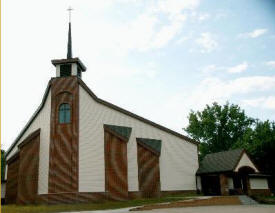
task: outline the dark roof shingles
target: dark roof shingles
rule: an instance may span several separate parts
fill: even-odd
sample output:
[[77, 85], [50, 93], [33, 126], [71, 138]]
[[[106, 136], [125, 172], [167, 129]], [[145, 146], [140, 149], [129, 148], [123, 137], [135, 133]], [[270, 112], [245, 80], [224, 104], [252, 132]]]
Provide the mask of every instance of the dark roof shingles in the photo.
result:
[[128, 141], [130, 137], [132, 130], [132, 128], [130, 127], [119, 126], [113, 125], [104, 124], [104, 127], [109, 129], [119, 135], [124, 138]]
[[161, 140], [152, 139], [144, 138], [137, 138], [137, 141], [140, 143], [145, 144], [143, 145], [147, 146], [159, 154], [160, 154], [161, 150]]
[[199, 169], [198, 168], [197, 174], [216, 173], [220, 172], [233, 171], [235, 167], [240, 159], [243, 149], [234, 149], [236, 150], [232, 150], [215, 153], [209, 154], [207, 154], [201, 163]]

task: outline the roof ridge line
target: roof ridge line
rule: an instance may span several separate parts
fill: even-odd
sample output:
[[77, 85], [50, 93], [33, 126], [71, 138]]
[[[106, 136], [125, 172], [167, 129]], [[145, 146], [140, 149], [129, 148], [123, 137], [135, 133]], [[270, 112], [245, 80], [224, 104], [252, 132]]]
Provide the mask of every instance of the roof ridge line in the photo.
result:
[[80, 84], [88, 93], [91, 97], [95, 99], [95, 101], [102, 104], [119, 111], [127, 115], [135, 118], [139, 120], [155, 127], [159, 129], [167, 132], [175, 136], [185, 140], [193, 144], [197, 145], [201, 144], [199, 142], [173, 130], [149, 120], [138, 115], [122, 108], [104, 100], [97, 97], [85, 83], [79, 78], [78, 77], [78, 81]]

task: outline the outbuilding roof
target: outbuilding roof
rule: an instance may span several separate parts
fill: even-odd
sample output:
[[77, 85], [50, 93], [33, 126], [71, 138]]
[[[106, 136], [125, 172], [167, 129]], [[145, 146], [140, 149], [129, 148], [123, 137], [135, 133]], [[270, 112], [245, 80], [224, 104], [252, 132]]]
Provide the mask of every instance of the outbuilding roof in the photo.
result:
[[243, 153], [246, 150], [242, 149], [234, 149], [236, 150], [232, 150], [220, 152], [209, 154], [206, 155], [201, 163], [197, 173], [198, 174], [216, 173], [223, 172], [233, 171], [237, 165], [241, 158]]

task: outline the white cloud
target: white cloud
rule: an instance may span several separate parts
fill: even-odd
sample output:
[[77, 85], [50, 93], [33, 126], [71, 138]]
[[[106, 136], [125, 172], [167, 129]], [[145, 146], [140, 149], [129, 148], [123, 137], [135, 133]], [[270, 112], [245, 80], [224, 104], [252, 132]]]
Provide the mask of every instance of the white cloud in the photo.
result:
[[[252, 77], [245, 77], [239, 78], [232, 80], [222, 80], [218, 78], [206, 78], [197, 84], [198, 86], [191, 90], [185, 91], [183, 90], [172, 96], [166, 102], [164, 111], [168, 110], [173, 113], [171, 117], [175, 117], [182, 123], [185, 127], [188, 123], [187, 116], [191, 110], [202, 110], [206, 104], [210, 104], [216, 102], [222, 104], [234, 97], [237, 97], [241, 95], [253, 94], [253, 92], [265, 91], [269, 91], [274, 88], [275, 82], [275, 76], [254, 76]], [[269, 98], [266, 102], [265, 107], [273, 108], [274, 104], [274, 98]], [[182, 117], [177, 117], [179, 115], [182, 115]], [[171, 123], [172, 126], [172, 120]]]
[[244, 100], [241, 102], [244, 106], [248, 106], [256, 108], [270, 109], [275, 110], [275, 96], [268, 96], [266, 97], [262, 97], [254, 99], [248, 99]]
[[156, 6], [155, 9], [157, 11], [165, 12], [166, 13], [173, 16], [173, 15], [178, 14], [182, 12], [182, 10], [186, 9], [190, 9], [191, 10], [196, 8], [197, 7], [198, 7], [200, 1], [198, 0], [171, 0], [160, 0]]
[[271, 67], [274, 68], [275, 68], [275, 61], [269, 61], [265, 63], [267, 64], [266, 65]]
[[212, 34], [208, 32], [204, 32], [206, 33], [201, 33], [201, 35], [197, 40], [196, 38], [196, 43], [200, 45], [202, 47], [201, 52], [204, 53], [209, 53], [211, 52], [218, 47], [218, 44], [214, 39]]
[[203, 74], [211, 74], [215, 72], [220, 71], [231, 73], [239, 73], [244, 71], [247, 70], [248, 66], [248, 63], [246, 62], [244, 62], [235, 66], [229, 67], [222, 66], [218, 66], [214, 64], [208, 65], [200, 69], [201, 70]]
[[203, 21], [209, 18], [210, 18], [210, 14], [206, 13], [202, 13], [204, 14], [200, 14], [198, 17], [198, 20], [201, 21]]
[[203, 74], [212, 74], [214, 72], [226, 69], [224, 67], [220, 67], [214, 64], [211, 65], [208, 65], [202, 68], [201, 70]]
[[240, 64], [229, 68], [226, 70], [230, 73], [240, 73], [246, 70], [247, 70], [248, 66], [248, 63], [246, 62], [244, 62]]
[[109, 39], [111, 44], [119, 46], [120, 51], [126, 53], [130, 50], [147, 51], [149, 50], [163, 48], [180, 33], [185, 22], [187, 18], [186, 11], [192, 10], [196, 9], [199, 4], [199, 0], [185, 0], [187, 1], [177, 0], [170, 1], [168, 0], [163, 0], [161, 1], [148, 1], [150, 4], [144, 10], [131, 20], [130, 20], [125, 23], [119, 23], [119, 26], [114, 29], [113, 30], [113, 26], [108, 26], [111, 30], [112, 37]]
[[238, 37], [243, 38], [256, 38], [265, 34], [265, 32], [266, 34], [268, 30], [266, 29], [255, 29], [254, 31], [247, 33], [243, 33], [238, 35]]
[[176, 43], [178, 44], [182, 44], [186, 41], [190, 39], [190, 36], [183, 36], [177, 40]]

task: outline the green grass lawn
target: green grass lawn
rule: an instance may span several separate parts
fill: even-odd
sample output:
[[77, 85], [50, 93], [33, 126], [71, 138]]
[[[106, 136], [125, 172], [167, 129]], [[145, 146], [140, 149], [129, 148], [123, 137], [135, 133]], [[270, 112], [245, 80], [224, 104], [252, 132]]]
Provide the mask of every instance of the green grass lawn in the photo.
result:
[[174, 196], [164, 197], [156, 199], [157, 198], [151, 199], [141, 199], [125, 201], [109, 201], [97, 203], [79, 204], [73, 204], [51, 205], [27, 205], [23, 206], [13, 205], [5, 205], [1, 207], [1, 212], [4, 213], [35, 213], [58, 212], [62, 212], [79, 211], [98, 210], [113, 209], [130, 207], [139, 206], [147, 204], [160, 203], [175, 201], [186, 199], [187, 195], [176, 195], [178, 196]]
[[262, 204], [270, 204], [275, 205], [275, 196], [252, 196], [252, 198], [253, 198], [257, 201]]

